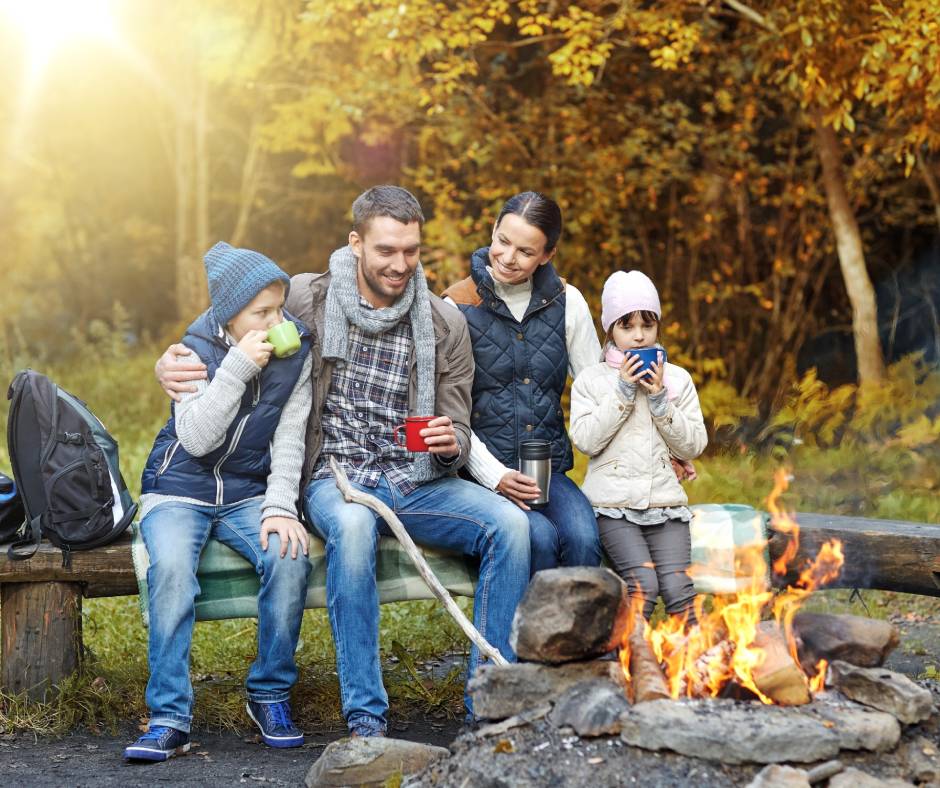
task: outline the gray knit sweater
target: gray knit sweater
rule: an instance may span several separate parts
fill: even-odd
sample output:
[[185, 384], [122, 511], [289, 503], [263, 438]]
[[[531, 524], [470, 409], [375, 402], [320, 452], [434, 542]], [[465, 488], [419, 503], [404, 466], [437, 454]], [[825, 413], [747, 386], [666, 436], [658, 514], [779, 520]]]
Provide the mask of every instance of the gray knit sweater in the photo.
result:
[[[195, 381], [197, 391], [184, 394], [175, 407], [176, 433], [184, 449], [192, 456], [205, 456], [223, 443], [228, 428], [236, 415], [247, 383], [262, 370], [233, 344], [211, 381]], [[312, 400], [310, 377], [312, 362], [308, 354], [292, 392], [282, 410], [271, 446], [271, 466], [266, 493], [262, 505], [262, 518], [281, 516], [297, 519], [296, 505], [304, 456], [305, 431]], [[145, 494], [140, 499], [140, 515], [141, 519], [157, 505], [171, 501], [204, 504], [209, 503], [185, 497]], [[187, 361], [199, 363], [200, 358], [191, 350]]]

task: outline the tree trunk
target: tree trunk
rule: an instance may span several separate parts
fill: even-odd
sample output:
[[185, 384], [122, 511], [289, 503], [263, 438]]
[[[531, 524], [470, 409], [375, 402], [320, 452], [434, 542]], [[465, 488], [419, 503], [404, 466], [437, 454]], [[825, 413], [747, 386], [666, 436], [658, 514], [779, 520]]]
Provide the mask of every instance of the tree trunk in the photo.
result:
[[858, 224], [847, 197], [838, 140], [834, 130], [823, 122], [822, 113], [817, 109], [813, 116], [819, 154], [822, 166], [824, 186], [842, 274], [852, 309], [852, 322], [860, 385], [877, 384], [884, 380], [884, 361], [878, 330], [875, 293], [866, 266], [863, 247]]

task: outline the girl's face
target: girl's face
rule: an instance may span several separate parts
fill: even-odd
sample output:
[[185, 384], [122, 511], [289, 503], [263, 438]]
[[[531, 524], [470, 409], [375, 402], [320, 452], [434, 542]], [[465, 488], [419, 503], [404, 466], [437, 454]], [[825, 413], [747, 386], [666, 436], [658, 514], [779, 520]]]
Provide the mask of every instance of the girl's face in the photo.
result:
[[251, 330], [261, 330], [266, 331], [283, 321], [283, 307], [285, 300], [285, 285], [279, 281], [273, 283], [258, 293], [227, 325], [227, 329], [237, 343]]
[[646, 320], [640, 311], [631, 314], [628, 319], [622, 318], [614, 323], [611, 330], [612, 340], [619, 350], [624, 351], [635, 348], [650, 347], [656, 343], [658, 335], [658, 323], [654, 320]]
[[546, 251], [545, 247], [547, 240], [543, 232], [516, 214], [506, 214], [494, 228], [489, 253], [489, 259], [494, 279], [504, 284], [519, 284], [528, 280], [539, 266], [545, 264], [553, 257], [555, 250]]

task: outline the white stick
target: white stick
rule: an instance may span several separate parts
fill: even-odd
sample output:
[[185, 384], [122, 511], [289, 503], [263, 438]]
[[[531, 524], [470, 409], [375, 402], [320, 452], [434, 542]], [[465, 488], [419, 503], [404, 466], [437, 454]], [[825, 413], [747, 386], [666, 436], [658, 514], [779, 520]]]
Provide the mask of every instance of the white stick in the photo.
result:
[[353, 502], [362, 504], [379, 514], [392, 531], [432, 592], [441, 602], [468, 638], [496, 665], [504, 665], [509, 664], [501, 653], [488, 642], [467, 618], [448, 592], [436, 577], [417, 546], [391, 508], [376, 497], [352, 487], [344, 471], [335, 458], [331, 457], [330, 462], [337, 486], [347, 502]]

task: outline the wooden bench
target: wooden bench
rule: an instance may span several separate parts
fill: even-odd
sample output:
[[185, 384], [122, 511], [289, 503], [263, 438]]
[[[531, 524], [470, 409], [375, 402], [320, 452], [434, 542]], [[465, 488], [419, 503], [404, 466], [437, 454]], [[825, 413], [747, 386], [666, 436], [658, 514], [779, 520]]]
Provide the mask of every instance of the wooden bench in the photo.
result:
[[[81, 599], [138, 594], [131, 552], [130, 535], [107, 547], [71, 553], [71, 567], [63, 567], [60, 550], [45, 542], [33, 558], [15, 563], [6, 558], [6, 546], [0, 546], [0, 690], [11, 693], [26, 692], [33, 698], [43, 697], [46, 691], [77, 669], [81, 652]], [[799, 514], [800, 546], [794, 565], [816, 555], [821, 544], [832, 537], [842, 541], [846, 561], [841, 575], [827, 587], [877, 589], [940, 597], [940, 525], [811, 514]], [[771, 529], [769, 544], [771, 560], [781, 556], [789, 537]], [[797, 579], [795, 574], [773, 578], [777, 588]]]

